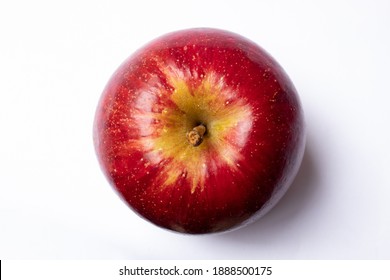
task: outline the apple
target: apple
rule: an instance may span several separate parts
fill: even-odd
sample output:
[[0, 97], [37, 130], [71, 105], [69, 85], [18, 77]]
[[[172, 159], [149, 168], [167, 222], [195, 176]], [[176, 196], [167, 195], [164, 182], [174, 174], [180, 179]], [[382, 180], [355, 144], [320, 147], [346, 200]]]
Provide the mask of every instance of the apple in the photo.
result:
[[101, 168], [110, 183], [132, 210], [157, 226], [182, 233], [198, 234], [220, 232], [235, 229], [254, 221], [271, 209], [287, 190], [299, 169], [305, 145], [305, 129], [302, 109], [296, 90], [291, 81], [279, 64], [258, 45], [239, 35], [223, 30], [204, 28], [196, 28], [166, 34], [150, 42], [130, 56], [114, 73], [103, 92], [97, 108], [94, 124], [94, 145]]

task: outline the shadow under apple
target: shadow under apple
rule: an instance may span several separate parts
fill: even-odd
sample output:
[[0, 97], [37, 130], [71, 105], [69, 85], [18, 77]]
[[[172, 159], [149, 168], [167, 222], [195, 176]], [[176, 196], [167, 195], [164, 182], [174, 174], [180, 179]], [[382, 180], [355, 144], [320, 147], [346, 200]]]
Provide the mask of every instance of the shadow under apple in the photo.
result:
[[258, 244], [266, 242], [270, 242], [270, 238], [274, 239], [278, 239], [278, 233], [282, 234], [296, 223], [303, 211], [310, 211], [309, 207], [311, 198], [315, 196], [320, 179], [312, 149], [310, 139], [307, 139], [304, 156], [298, 173], [292, 184], [286, 193], [269, 213], [257, 221], [240, 229], [211, 237], [216, 242], [233, 241], [251, 244]]

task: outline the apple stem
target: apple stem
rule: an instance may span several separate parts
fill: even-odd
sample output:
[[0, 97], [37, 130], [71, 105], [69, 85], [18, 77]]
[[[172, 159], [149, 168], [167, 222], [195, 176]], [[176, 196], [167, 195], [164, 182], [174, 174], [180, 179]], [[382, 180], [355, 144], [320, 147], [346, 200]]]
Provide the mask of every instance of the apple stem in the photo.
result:
[[205, 125], [201, 124], [200, 124], [187, 133], [187, 139], [191, 145], [195, 147], [200, 145], [201, 144], [203, 140], [203, 136], [204, 136], [207, 130]]

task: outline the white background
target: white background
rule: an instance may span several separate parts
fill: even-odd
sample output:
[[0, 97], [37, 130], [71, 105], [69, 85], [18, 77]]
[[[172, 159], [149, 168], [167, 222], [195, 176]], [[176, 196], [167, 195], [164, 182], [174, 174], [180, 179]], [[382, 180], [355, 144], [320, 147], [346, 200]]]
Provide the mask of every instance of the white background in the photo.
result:
[[[390, 259], [390, 114], [389, 110], [390, 98], [390, 1], [169, 1], [0, 1], [0, 258], [17, 259]], [[95, 109], [101, 93], [110, 76], [123, 60], [143, 44], [164, 33], [191, 27], [216, 27], [239, 33], [258, 43], [276, 58], [290, 76], [299, 92], [305, 112], [308, 132], [306, 153], [299, 174], [287, 194], [273, 210], [261, 220], [240, 230], [220, 235], [190, 236], [177, 234], [160, 229], [139, 218], [120, 200], [101, 173], [94, 152], [92, 140], [92, 125]]]

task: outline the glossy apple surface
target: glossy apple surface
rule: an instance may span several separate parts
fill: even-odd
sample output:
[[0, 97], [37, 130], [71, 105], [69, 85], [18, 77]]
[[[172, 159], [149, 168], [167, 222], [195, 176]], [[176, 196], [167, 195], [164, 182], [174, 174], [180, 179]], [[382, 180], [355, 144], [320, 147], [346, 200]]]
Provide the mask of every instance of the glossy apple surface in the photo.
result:
[[305, 139], [303, 116], [300, 102], [293, 84], [278, 63], [258, 45], [239, 35], [225, 31], [212, 29], [190, 29], [167, 34], [149, 43], [128, 58], [113, 75], [104, 90], [97, 109], [94, 126], [94, 144], [102, 170], [109, 181], [131, 208], [141, 216], [161, 227], [184, 233], [208, 233], [229, 230], [246, 224], [262, 216], [278, 201], [288, 188], [296, 174], [302, 159]]

